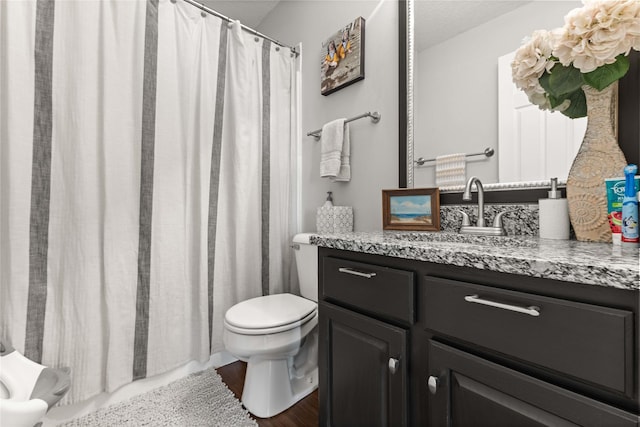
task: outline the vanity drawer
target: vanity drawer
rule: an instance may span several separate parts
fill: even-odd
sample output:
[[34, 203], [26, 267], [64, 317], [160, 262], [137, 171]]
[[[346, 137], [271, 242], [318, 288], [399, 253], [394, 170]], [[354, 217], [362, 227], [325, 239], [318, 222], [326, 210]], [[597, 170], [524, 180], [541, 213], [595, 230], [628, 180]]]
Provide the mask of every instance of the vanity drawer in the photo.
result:
[[407, 324], [413, 324], [415, 317], [415, 281], [413, 272], [385, 267], [373, 264], [363, 263], [330, 257], [322, 257], [322, 270], [321, 299], [344, 304], [362, 311]]
[[512, 291], [446, 279], [425, 276], [425, 319], [427, 328], [441, 334], [469, 342], [503, 354], [589, 382], [629, 396], [633, 396], [634, 377], [633, 350], [633, 313], [629, 311]]

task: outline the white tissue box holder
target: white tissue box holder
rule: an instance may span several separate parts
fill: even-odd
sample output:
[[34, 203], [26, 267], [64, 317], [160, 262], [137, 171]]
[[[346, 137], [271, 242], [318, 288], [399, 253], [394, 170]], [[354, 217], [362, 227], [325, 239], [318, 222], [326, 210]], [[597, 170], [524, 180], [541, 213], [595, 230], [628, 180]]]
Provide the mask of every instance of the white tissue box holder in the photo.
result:
[[320, 233], [340, 233], [353, 231], [353, 208], [349, 206], [331, 206], [327, 207], [321, 207], [317, 208], [316, 224], [317, 232]]

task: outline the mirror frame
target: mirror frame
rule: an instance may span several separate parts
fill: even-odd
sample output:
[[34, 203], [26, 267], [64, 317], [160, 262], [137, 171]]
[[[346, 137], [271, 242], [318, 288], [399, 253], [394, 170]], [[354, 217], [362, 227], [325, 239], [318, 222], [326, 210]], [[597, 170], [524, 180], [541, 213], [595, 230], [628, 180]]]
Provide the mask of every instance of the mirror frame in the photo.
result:
[[[398, 0], [399, 44], [398, 52], [399, 70], [399, 148], [398, 152], [399, 188], [407, 188], [408, 182], [409, 162], [413, 162], [413, 98], [409, 96], [413, 86], [413, 66], [411, 62], [413, 58], [413, 42], [410, 32], [413, 26], [412, 5], [412, 0]], [[640, 165], [640, 52], [633, 50], [629, 56], [631, 64], [629, 71], [619, 82], [618, 99], [619, 104], [618, 131], [619, 144], [628, 162]], [[510, 188], [506, 190], [492, 191], [485, 186], [485, 202], [492, 203], [537, 203], [540, 198], [547, 197], [548, 188], [531, 188], [525, 184], [522, 188]], [[476, 203], [474, 194], [474, 200], [466, 202], [461, 199], [462, 192], [440, 193], [440, 204], [457, 204]]]

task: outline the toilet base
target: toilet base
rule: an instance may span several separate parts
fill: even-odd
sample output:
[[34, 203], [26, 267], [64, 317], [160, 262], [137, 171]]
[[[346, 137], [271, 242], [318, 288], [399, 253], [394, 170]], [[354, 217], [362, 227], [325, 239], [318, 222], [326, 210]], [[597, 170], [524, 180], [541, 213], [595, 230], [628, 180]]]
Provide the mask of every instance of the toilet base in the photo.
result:
[[242, 398], [242, 402], [248, 411], [260, 418], [269, 418], [285, 410], [315, 390], [318, 386], [318, 371], [317, 366], [306, 372], [297, 372], [293, 364], [293, 358], [271, 360], [254, 357], [248, 361]]

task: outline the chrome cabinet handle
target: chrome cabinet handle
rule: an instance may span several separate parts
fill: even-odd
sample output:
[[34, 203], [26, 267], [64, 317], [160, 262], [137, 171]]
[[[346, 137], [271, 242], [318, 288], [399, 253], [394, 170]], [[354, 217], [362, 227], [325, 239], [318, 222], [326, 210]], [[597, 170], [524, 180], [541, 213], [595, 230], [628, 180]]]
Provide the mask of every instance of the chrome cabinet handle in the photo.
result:
[[348, 268], [339, 268], [338, 271], [340, 272], [358, 276], [360, 277], [369, 278], [367, 279], [372, 278], [376, 276], [376, 273], [368, 273], [362, 272]]
[[480, 298], [477, 294], [473, 295], [469, 295], [464, 297], [465, 301], [472, 303], [480, 304], [498, 308], [516, 312], [525, 314], [530, 315], [536, 317], [540, 315], [540, 307], [534, 306], [522, 307], [498, 302]]
[[439, 379], [438, 378], [434, 376], [430, 376], [428, 379], [428, 388], [431, 394], [436, 394], [439, 383]]
[[398, 359], [393, 358], [389, 358], [388, 365], [390, 374], [394, 374], [397, 372], [400, 363]]

